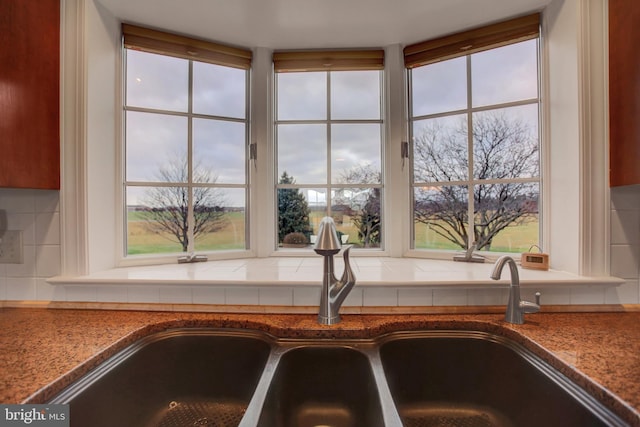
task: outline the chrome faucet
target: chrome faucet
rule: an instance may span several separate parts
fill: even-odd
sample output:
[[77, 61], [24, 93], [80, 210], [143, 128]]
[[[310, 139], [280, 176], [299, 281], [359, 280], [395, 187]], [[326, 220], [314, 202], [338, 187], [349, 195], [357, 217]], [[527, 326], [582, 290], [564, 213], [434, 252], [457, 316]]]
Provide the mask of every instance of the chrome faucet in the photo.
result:
[[341, 251], [341, 243], [338, 237], [334, 221], [331, 217], [324, 217], [320, 223], [315, 245], [313, 250], [324, 257], [323, 268], [323, 279], [318, 319], [319, 324], [331, 325], [340, 322], [339, 309], [347, 296], [355, 284], [356, 279], [349, 262], [349, 253], [351, 245], [347, 246], [343, 251], [344, 269], [341, 279], [339, 281], [334, 274], [334, 263], [333, 256]]
[[510, 268], [511, 281], [508, 302], [505, 317], [505, 321], [511, 323], [520, 324], [524, 324], [524, 313], [534, 313], [540, 311], [540, 293], [536, 292], [536, 303], [520, 300], [520, 293], [519, 276], [516, 262], [509, 256], [501, 256], [496, 262], [490, 277], [494, 280], [499, 280], [503, 269], [504, 265], [508, 263]]

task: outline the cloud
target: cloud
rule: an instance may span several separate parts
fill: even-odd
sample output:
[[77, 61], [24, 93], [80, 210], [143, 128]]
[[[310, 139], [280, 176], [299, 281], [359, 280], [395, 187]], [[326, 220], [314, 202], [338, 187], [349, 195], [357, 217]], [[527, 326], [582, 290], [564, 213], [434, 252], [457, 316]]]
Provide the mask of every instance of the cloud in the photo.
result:
[[473, 99], [473, 106], [483, 106], [534, 98], [538, 98], [537, 49], [537, 40], [530, 40], [475, 54], [471, 56]]
[[446, 61], [436, 63], [426, 66], [416, 68], [411, 71], [412, 91], [412, 112], [414, 117], [458, 110], [466, 108], [467, 102], [466, 73], [466, 60], [464, 56]]
[[241, 184], [246, 182], [245, 164], [246, 148], [246, 137], [245, 124], [241, 123], [219, 120], [193, 119], [193, 150], [194, 162], [207, 169], [217, 176], [217, 184], [228, 183]]
[[204, 114], [218, 116], [238, 118], [246, 118], [246, 74], [245, 70], [197, 62], [194, 62], [193, 69], [194, 88], [193, 93], [193, 111], [198, 114]]
[[277, 76], [277, 120], [322, 120], [327, 118], [327, 95], [326, 72], [310, 72], [308, 73], [279, 73]]
[[126, 102], [128, 106], [185, 112], [188, 108], [188, 61], [176, 58], [148, 53], [127, 49], [126, 62], [127, 71], [126, 82]]
[[377, 71], [349, 71], [351, 72], [331, 73], [331, 119], [353, 119], [357, 120], [370, 119], [381, 119], [381, 99], [380, 95], [381, 87], [381, 73]]
[[323, 184], [327, 182], [327, 127], [323, 124], [282, 124], [277, 127], [278, 148], [277, 152], [278, 172], [279, 177], [285, 171], [296, 179], [296, 184]]
[[158, 174], [159, 170], [177, 155], [187, 155], [187, 117], [129, 111], [126, 115], [126, 180], [131, 181], [159, 181]]

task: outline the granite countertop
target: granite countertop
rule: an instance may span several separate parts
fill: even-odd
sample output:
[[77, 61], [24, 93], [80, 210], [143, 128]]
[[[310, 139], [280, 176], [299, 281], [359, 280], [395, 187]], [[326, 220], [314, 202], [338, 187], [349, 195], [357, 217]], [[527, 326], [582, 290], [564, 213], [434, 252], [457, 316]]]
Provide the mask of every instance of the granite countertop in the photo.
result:
[[528, 315], [525, 325], [513, 325], [505, 323], [501, 314], [434, 314], [344, 315], [341, 324], [326, 326], [317, 324], [315, 315], [301, 314], [263, 314], [172, 312], [0, 308], [0, 403], [42, 403], [104, 360], [129, 344], [148, 334], [172, 328], [201, 327], [239, 328], [261, 330], [281, 338], [372, 338], [387, 332], [416, 329], [461, 329], [491, 332], [518, 341], [576, 382], [631, 425], [640, 427], [640, 312], [614, 313], [541, 313]]

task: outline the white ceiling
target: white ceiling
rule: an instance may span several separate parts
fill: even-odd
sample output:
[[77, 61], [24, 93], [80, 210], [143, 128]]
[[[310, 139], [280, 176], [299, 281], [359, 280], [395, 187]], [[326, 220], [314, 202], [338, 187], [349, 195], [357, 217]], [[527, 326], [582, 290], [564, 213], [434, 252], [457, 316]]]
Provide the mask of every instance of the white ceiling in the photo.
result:
[[398, 43], [405, 45], [485, 24], [541, 10], [552, 0], [95, 0], [122, 21], [250, 48], [263, 47], [278, 49], [317, 48], [343, 48], [382, 47]]

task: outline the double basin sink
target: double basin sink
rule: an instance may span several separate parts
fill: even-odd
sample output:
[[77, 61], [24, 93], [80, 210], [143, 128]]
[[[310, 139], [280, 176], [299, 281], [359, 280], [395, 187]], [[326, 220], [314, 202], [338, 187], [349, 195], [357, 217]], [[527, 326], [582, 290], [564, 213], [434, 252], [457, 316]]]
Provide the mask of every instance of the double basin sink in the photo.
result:
[[161, 332], [142, 339], [118, 353], [53, 398], [50, 403], [69, 403], [71, 426], [173, 427], [178, 426], [253, 427], [328, 427], [510, 426], [515, 427], [538, 426], [625, 426], [624, 422], [563, 375], [518, 343], [498, 335], [474, 331], [412, 331], [391, 333], [374, 339], [354, 340], [338, 339], [328, 340], [279, 339], [262, 332], [224, 329], [181, 329]]

